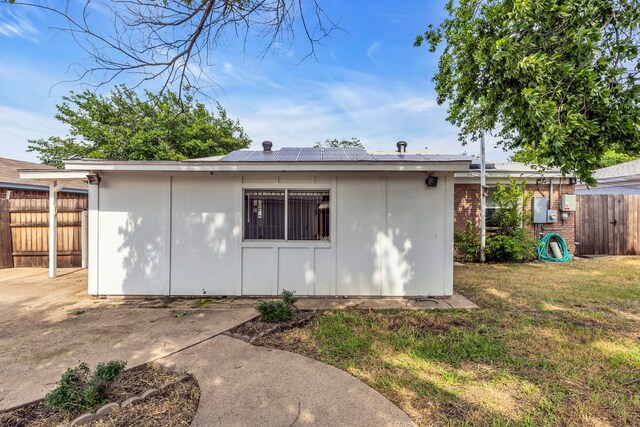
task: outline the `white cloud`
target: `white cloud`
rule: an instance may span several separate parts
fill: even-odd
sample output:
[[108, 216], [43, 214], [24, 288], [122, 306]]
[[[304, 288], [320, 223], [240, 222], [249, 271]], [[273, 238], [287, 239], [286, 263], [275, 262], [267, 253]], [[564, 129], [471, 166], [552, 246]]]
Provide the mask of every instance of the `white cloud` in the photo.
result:
[[46, 115], [3, 105], [0, 105], [0, 157], [5, 157], [31, 161], [37, 161], [36, 154], [26, 152], [27, 142], [30, 139], [48, 138], [50, 136], [64, 136], [68, 129], [66, 125], [62, 124], [53, 118]]
[[0, 35], [7, 37], [21, 37], [33, 41], [37, 41], [37, 36], [39, 32], [36, 27], [26, 15], [20, 11], [12, 10], [18, 7], [6, 5], [0, 9]]
[[[382, 77], [335, 68], [332, 73], [332, 81], [288, 80], [287, 86], [274, 90], [261, 91], [260, 86], [272, 81], [264, 76], [245, 76], [246, 84], [236, 87], [228, 87], [220, 101], [232, 117], [240, 119], [241, 124], [253, 140], [253, 147], [259, 149], [262, 140], [272, 140], [277, 148], [287, 146], [309, 146], [329, 138], [360, 138], [367, 148], [373, 150], [393, 150], [398, 139], [409, 141], [409, 150], [427, 148], [443, 153], [460, 153], [465, 151], [472, 155], [479, 151], [474, 144], [464, 147], [458, 140], [457, 129], [446, 121], [446, 106], [439, 106], [427, 87], [387, 81]], [[488, 156], [493, 160], [504, 160], [508, 156], [500, 149], [488, 144]], [[233, 74], [239, 78], [234, 68]]]
[[276, 42], [269, 47], [279, 55], [284, 56], [291, 58], [295, 57], [295, 51], [292, 49], [286, 46], [281, 43]]

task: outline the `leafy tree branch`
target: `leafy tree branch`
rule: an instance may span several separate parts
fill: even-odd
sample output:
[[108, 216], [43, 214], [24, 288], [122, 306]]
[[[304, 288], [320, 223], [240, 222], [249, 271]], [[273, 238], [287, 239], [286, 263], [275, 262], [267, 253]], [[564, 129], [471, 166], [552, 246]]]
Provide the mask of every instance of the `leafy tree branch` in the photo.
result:
[[140, 99], [135, 90], [118, 85], [108, 96], [97, 95], [89, 90], [63, 97], [63, 102], [57, 105], [56, 119], [70, 126], [69, 136], [65, 138], [55, 137], [29, 141], [28, 151], [37, 152], [42, 163], [63, 167], [62, 159], [77, 158], [90, 158], [120, 160], [180, 160], [220, 155], [249, 146], [251, 141], [238, 122], [228, 117], [226, 111], [218, 104], [216, 116], [209, 111], [204, 104], [195, 101], [189, 92], [181, 98], [176, 93], [168, 91], [159, 96], [145, 91], [146, 99]]
[[501, 0], [460, 0], [447, 2], [446, 9], [450, 16], [437, 26], [430, 25], [425, 33], [416, 37], [415, 46], [427, 44], [431, 52], [436, 52], [440, 44], [444, 45], [434, 79], [439, 103], [448, 105], [448, 120], [460, 129], [459, 138], [464, 142], [478, 140], [482, 134], [495, 134], [504, 148], [527, 151], [537, 163], [560, 168], [567, 173], [575, 172], [590, 185], [595, 184], [590, 171], [600, 166], [604, 153], [611, 149], [632, 156], [640, 154], [640, 86], [637, 81], [640, 72], [639, 49], [640, 0], [547, 0], [525, 1]]

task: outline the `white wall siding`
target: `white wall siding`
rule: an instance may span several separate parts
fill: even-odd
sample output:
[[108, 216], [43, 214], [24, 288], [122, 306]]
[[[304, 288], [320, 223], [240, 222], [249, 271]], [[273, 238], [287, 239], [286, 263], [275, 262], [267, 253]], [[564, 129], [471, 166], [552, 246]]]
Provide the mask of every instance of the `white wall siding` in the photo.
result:
[[336, 238], [337, 250], [336, 259], [337, 281], [337, 295], [363, 295], [380, 296], [382, 281], [379, 256], [380, 250], [380, 242], [379, 235], [384, 232], [383, 193], [384, 178], [376, 176], [352, 176], [338, 178], [336, 203], [337, 217], [337, 234]]
[[172, 177], [171, 281], [171, 295], [235, 295], [240, 273], [240, 260], [238, 256], [242, 237], [242, 211], [239, 207], [240, 179], [221, 174], [189, 176], [185, 175]]
[[382, 293], [386, 295], [445, 295], [444, 274], [447, 264], [447, 258], [453, 258], [452, 250], [443, 251], [448, 240], [447, 214], [444, 204], [445, 197], [450, 179], [446, 176], [440, 176], [437, 187], [425, 187], [424, 178], [408, 176], [402, 176], [386, 180], [387, 214], [385, 232], [380, 235], [384, 278]]
[[[99, 224], [90, 248], [97, 247], [97, 280], [90, 281], [91, 293], [139, 295], [276, 295], [286, 288], [301, 296], [364, 295], [377, 296], [452, 295], [453, 249], [453, 173], [440, 172], [437, 188], [425, 187], [425, 173], [322, 175], [288, 174], [189, 174], [148, 176], [137, 174], [124, 175], [105, 174], [98, 191], [91, 192]], [[330, 241], [243, 241], [243, 190], [330, 190]]]
[[251, 296], [274, 295], [278, 293], [277, 279], [278, 253], [278, 249], [273, 247], [266, 246], [264, 247], [253, 247], [243, 248], [242, 255], [242, 294]]
[[335, 255], [335, 251], [330, 248], [314, 248], [314, 289], [315, 295], [326, 296], [336, 295], [336, 276]]
[[168, 245], [170, 228], [169, 220], [170, 212], [170, 176], [118, 175], [105, 175], [99, 189], [99, 207], [98, 254], [99, 258], [98, 279], [98, 293], [118, 295], [169, 295], [169, 266], [170, 258]]
[[[453, 268], [453, 242], [452, 238], [453, 204], [452, 174], [440, 173], [437, 187], [425, 187], [425, 174], [399, 174], [380, 177], [339, 177], [337, 184], [337, 295], [401, 296], [410, 295], [448, 295], [452, 293], [452, 276], [445, 271]], [[445, 200], [449, 200], [450, 207], [446, 206]], [[452, 200], [447, 199], [449, 193]]]

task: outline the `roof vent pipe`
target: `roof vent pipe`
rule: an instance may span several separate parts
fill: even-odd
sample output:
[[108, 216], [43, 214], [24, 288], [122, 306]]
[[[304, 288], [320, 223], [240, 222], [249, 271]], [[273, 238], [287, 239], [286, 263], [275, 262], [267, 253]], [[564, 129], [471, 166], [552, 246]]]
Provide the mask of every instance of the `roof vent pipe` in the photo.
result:
[[273, 145], [271, 141], [263, 141], [262, 144], [263, 150], [266, 151], [271, 151]]
[[406, 153], [406, 149], [407, 145], [408, 145], [406, 141], [400, 141], [398, 142], [397, 143], [397, 151], [400, 153]]

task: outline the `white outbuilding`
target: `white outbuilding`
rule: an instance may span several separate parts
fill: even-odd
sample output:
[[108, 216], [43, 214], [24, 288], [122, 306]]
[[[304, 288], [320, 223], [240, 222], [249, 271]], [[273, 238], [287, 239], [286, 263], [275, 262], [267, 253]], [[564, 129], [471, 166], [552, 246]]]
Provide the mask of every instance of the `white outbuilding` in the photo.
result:
[[276, 295], [286, 288], [301, 296], [448, 296], [453, 294], [453, 229], [454, 173], [468, 170], [471, 157], [461, 156], [406, 153], [406, 143], [398, 143], [398, 153], [373, 154], [361, 149], [325, 148], [284, 148], [274, 151], [266, 141], [261, 151], [240, 150], [222, 157], [180, 161], [141, 161], [69, 160], [62, 171], [24, 171], [21, 176], [59, 181], [68, 176], [87, 175], [89, 182], [89, 295], [250, 296]]

